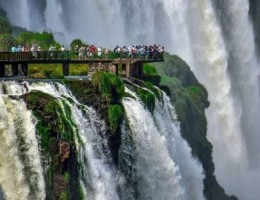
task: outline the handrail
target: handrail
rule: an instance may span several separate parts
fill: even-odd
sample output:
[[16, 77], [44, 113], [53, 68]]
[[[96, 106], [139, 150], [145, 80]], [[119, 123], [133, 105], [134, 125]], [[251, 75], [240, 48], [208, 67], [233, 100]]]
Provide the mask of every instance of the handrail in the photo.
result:
[[106, 59], [110, 60], [121, 59], [133, 59], [149, 61], [163, 61], [163, 53], [155, 52], [157, 53], [146, 52], [145, 54], [137, 53], [129, 55], [130, 54], [119, 52], [119, 53], [112, 51], [99, 53], [97, 52], [92, 53], [88, 52], [80, 52], [76, 54], [74, 53], [76, 52], [68, 51], [27, 51], [25, 52], [0, 52], [0, 62], [17, 62], [19, 61], [23, 62], [44, 61], [63, 61], [78, 60], [97, 59], [101, 60], [100, 59], [104, 60]]

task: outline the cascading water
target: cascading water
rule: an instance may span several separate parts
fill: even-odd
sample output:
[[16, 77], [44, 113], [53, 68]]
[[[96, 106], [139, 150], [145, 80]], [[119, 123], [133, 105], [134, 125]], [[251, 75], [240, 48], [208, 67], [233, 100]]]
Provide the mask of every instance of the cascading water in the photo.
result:
[[[0, 158], [1, 162], [0, 167], [0, 183], [7, 199], [38, 199], [40, 200], [45, 198], [45, 187], [38, 146], [35, 131], [35, 120], [32, 115], [31, 111], [27, 110], [25, 103], [13, 98], [10, 98], [9, 95], [15, 95], [15, 93], [4, 94], [0, 94], [1, 109], [0, 118], [0, 150]], [[4, 87], [4, 83], [1, 82], [0, 87]]]
[[[260, 112], [259, 107], [260, 103], [259, 94], [259, 85], [258, 81], [259, 71], [256, 55], [254, 40], [254, 35], [252, 26], [249, 20], [249, 2], [246, 0], [242, 0], [238, 1], [229, 1], [224, 3], [216, 0], [216, 8], [222, 11], [218, 16], [221, 23], [227, 46], [227, 50], [229, 53], [229, 64], [228, 69], [232, 81], [234, 94], [236, 95], [235, 99], [241, 103], [241, 124], [248, 152], [246, 160], [241, 160], [241, 163], [248, 162], [248, 167], [242, 171], [235, 173], [231, 180], [229, 176], [233, 169], [227, 169], [220, 171], [216, 171], [220, 178], [220, 182], [231, 192], [238, 194], [243, 199], [257, 199], [259, 181], [260, 172], [259, 166], [260, 158], [258, 141], [260, 140], [259, 130]], [[232, 184], [237, 181], [240, 184]], [[231, 157], [226, 157], [227, 161]], [[229, 140], [226, 141], [228, 145]], [[230, 20], [226, 20], [227, 17]]]
[[[237, 184], [237, 178], [247, 167], [247, 152], [243, 135], [240, 118], [242, 113], [240, 103], [234, 98], [231, 86], [230, 75], [228, 72], [228, 55], [221, 30], [218, 24], [211, 2], [203, 0], [195, 1], [191, 4], [190, 17], [194, 19], [191, 26], [192, 33], [193, 51], [198, 59], [194, 60], [193, 69], [195, 73], [201, 81], [206, 86], [209, 93], [209, 100], [211, 104], [210, 108], [206, 111], [208, 122], [208, 137], [213, 145], [213, 158], [215, 162], [217, 178], [223, 178], [221, 182], [228, 189], [232, 187], [240, 188]], [[233, 194], [238, 194], [237, 191], [232, 190]], [[229, 194], [232, 191], [228, 190]]]
[[[132, 134], [136, 158], [135, 164], [139, 198], [143, 200], [148, 199], [174, 199], [178, 200], [185, 199], [195, 199], [199, 200], [204, 199], [203, 194], [203, 181], [202, 168], [191, 155], [191, 151], [187, 144], [181, 137], [179, 127], [176, 123], [176, 119], [173, 108], [171, 107], [168, 99], [164, 96], [163, 102], [157, 102], [153, 117], [140, 101], [129, 98], [125, 98], [123, 101]], [[128, 90], [136, 99], [139, 99], [135, 94]]]
[[[41, 83], [39, 84], [35, 84], [28, 86], [29, 90], [35, 90], [45, 92], [50, 94], [59, 99], [61, 106], [63, 106], [63, 102], [64, 100], [68, 106], [69, 104], [72, 114], [72, 119], [76, 126], [74, 131], [78, 133], [79, 141], [75, 141], [79, 152], [79, 158], [80, 162], [83, 166], [81, 172], [81, 183], [85, 193], [86, 198], [98, 200], [108, 199], [109, 200], [115, 200], [119, 199], [116, 190], [117, 185], [116, 182], [116, 173], [111, 161], [111, 157], [108, 153], [108, 147], [105, 140], [101, 138], [99, 134], [103, 134], [105, 129], [104, 123], [98, 116], [96, 112], [92, 109], [78, 103], [78, 102], [63, 85], [59, 84], [56, 85], [52, 84]], [[68, 98], [73, 99], [74, 103], [66, 99]], [[84, 109], [82, 110], [77, 107], [82, 106]]]
[[[216, 174], [218, 179], [228, 192], [237, 195], [242, 198], [258, 200], [260, 189], [255, 177], [259, 177], [259, 161], [258, 146], [259, 136], [257, 132], [260, 128], [259, 117], [259, 94], [258, 79], [259, 71], [257, 67], [253, 37], [253, 30], [248, 17], [248, 0], [229, 1], [225, 2], [220, 0], [171, 0], [167, 1], [159, 0], [141, 0], [137, 1], [115, 0], [97, 1], [91, 0], [85, 1], [81, 0], [61, 1], [46, 0], [47, 6], [40, 9], [46, 10], [38, 15], [42, 17], [30, 17], [32, 12], [38, 6], [27, 6], [30, 1], [6, 0], [1, 0], [0, 5], [6, 11], [12, 23], [33, 30], [41, 30], [29, 24], [43, 24], [42, 28], [52, 29], [56, 33], [63, 31], [64, 37], [59, 37], [65, 43], [72, 39], [79, 37], [89, 43], [94, 43], [112, 47], [118, 44], [147, 44], [160, 43], [173, 53], [177, 54], [186, 60], [199, 79], [207, 88], [211, 105], [207, 112], [208, 126], [208, 137], [213, 145], [213, 156], [216, 167]], [[46, 18], [57, 15], [58, 22], [54, 24]], [[17, 2], [22, 4], [25, 9], [13, 12], [17, 6]], [[57, 3], [59, 7], [58, 16], [55, 8], [51, 8], [51, 3]]]
[[[3, 108], [1, 114], [1, 142], [1, 151], [0, 158], [5, 162], [1, 162], [0, 171], [10, 173], [0, 177], [0, 183], [7, 199], [45, 199], [45, 191], [43, 175], [35, 132], [35, 121], [32, 116], [31, 111], [27, 110], [25, 103], [18, 99], [18, 96], [35, 90], [50, 94], [55, 97], [61, 106], [69, 105], [72, 115], [74, 131], [77, 136], [76, 142], [79, 155], [79, 160], [82, 165], [81, 174], [81, 183], [87, 198], [99, 200], [106, 199], [110, 200], [121, 199], [127, 197], [121, 189], [121, 198], [119, 198], [117, 188], [120, 184], [120, 180], [117, 180], [116, 170], [111, 161], [109, 151], [106, 151], [107, 145], [106, 140], [102, 139], [100, 134], [106, 129], [103, 121], [98, 116], [94, 110], [79, 103], [62, 84], [36, 83], [30, 84], [26, 82], [21, 83], [13, 82], [1, 82], [1, 107]], [[173, 109], [170, 105], [169, 100], [164, 96], [164, 102], [157, 102], [157, 106], [155, 110], [155, 119], [144, 107], [139, 101], [130, 99], [124, 99], [124, 104], [130, 124], [132, 134], [134, 138], [135, 152], [132, 156], [136, 156], [136, 175], [135, 180], [140, 195], [138, 199], [187, 199], [204, 199], [203, 194], [203, 180], [202, 169], [195, 159], [191, 157], [191, 152], [186, 142], [181, 138], [178, 125], [175, 121], [176, 119]], [[128, 92], [137, 98], [135, 94], [128, 90]], [[141, 120], [144, 114], [146, 120]], [[12, 99], [9, 95], [16, 95]], [[124, 179], [123, 173], [120, 178]]]
[[[80, 179], [81, 177], [81, 184], [86, 197], [90, 199], [101, 200], [105, 199], [112, 200], [119, 199], [117, 193], [116, 172], [112, 164], [110, 156], [108, 152], [108, 147], [105, 140], [99, 135], [103, 133], [105, 128], [104, 122], [100, 119], [94, 110], [78, 103], [78, 102], [63, 85], [59, 84], [39, 83], [30, 84], [26, 82], [19, 84], [15, 82], [2, 82], [1, 85], [2, 91], [8, 92], [7, 94], [20, 95], [24, 94], [30, 91], [40, 91], [51, 95], [56, 98], [62, 108], [66, 104], [71, 108], [73, 123], [75, 124], [74, 131], [77, 139], [76, 142], [79, 154], [79, 160], [82, 165]], [[14, 150], [7, 151], [4, 145], [1, 146], [3, 155], [1, 153], [0, 156], [1, 160], [5, 160], [0, 168], [1, 174], [5, 174], [5, 171], [11, 172], [10, 176], [1, 176], [0, 183], [7, 198], [8, 199], [45, 199], [45, 188], [43, 187], [38, 189], [37, 180], [39, 185], [43, 182], [43, 176], [40, 181], [36, 176], [36, 172], [30, 169], [42, 169], [39, 160], [39, 154], [37, 162], [34, 160], [39, 149], [34, 150], [35, 154], [25, 159], [31, 158], [26, 162], [26, 166], [19, 158], [19, 154], [16, 149], [16, 141], [17, 133], [22, 132], [20, 127], [23, 120], [31, 120], [28, 117], [24, 118], [18, 115], [20, 120], [18, 125], [14, 127], [10, 126], [15, 139], [12, 138], [7, 128], [10, 123], [1, 117], [1, 131], [5, 131], [3, 137], [5, 136], [7, 139], [0, 140], [7, 142], [8, 147], [14, 148]], [[26, 126], [29, 130], [23, 131], [24, 135], [31, 134], [36, 138], [35, 131], [31, 131], [30, 129], [34, 129], [34, 123], [30, 126]], [[31, 191], [33, 182], [36, 186], [34, 185], [35, 198], [30, 197], [30, 189]], [[24, 168], [28, 169], [29, 180], [26, 179], [26, 174], [20, 173]], [[20, 144], [22, 147], [28, 143], [32, 142], [29, 137], [22, 140], [26, 144]], [[24, 116], [25, 111], [20, 111], [16, 109], [13, 114], [16, 112]], [[6, 103], [1, 103], [6, 110], [9, 110], [6, 104], [10, 102], [6, 100]], [[26, 109], [25, 103], [17, 102], [17, 106], [19, 105]], [[10, 169], [10, 163], [12, 161], [15, 165]], [[8, 99], [9, 97], [5, 94], [4, 98]], [[37, 144], [36, 139], [32, 144]], [[9, 163], [7, 160], [13, 158]], [[5, 116], [5, 112], [2, 112], [3, 116]], [[16, 194], [12, 192], [16, 190]], [[35, 148], [33, 145], [31, 148]], [[12, 139], [9, 143], [8, 141]]]

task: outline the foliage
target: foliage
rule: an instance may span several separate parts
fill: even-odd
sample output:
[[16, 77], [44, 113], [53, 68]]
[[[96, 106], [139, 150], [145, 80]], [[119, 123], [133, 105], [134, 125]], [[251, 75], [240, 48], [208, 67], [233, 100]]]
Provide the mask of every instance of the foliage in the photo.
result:
[[7, 33], [3, 33], [5, 34], [0, 34], [0, 51], [10, 51], [11, 47], [16, 44], [16, 42], [15, 38], [11, 35]]
[[[62, 70], [62, 65], [60, 64], [30, 64], [29, 67], [29, 73], [28, 73], [30, 78], [41, 79], [45, 78], [52, 79], [57, 79], [64, 78]], [[86, 76], [88, 71], [88, 66], [85, 64], [70, 64], [70, 76]]]
[[71, 42], [70, 47], [72, 51], [74, 50], [77, 45], [79, 49], [83, 44], [84, 46], [84, 44], [81, 39], [75, 39]]
[[144, 73], [145, 75], [150, 76], [158, 75], [155, 67], [151, 64], [146, 63], [145, 65], [144, 63], [144, 69], [143, 67]]
[[17, 39], [18, 43], [21, 45], [31, 46], [33, 45], [40, 46], [42, 50], [48, 50], [50, 46], [54, 46], [58, 51], [60, 48], [60, 44], [56, 42], [52, 33], [49, 33], [45, 31], [41, 32], [43, 33], [35, 32], [24, 32], [19, 35]]
[[11, 34], [11, 26], [7, 18], [1, 17], [0, 15], [0, 35], [3, 34]]
[[28, 73], [30, 78], [34, 78], [39, 79], [46, 78], [53, 79], [60, 78], [64, 78], [62, 72], [62, 68], [61, 64], [30, 64], [29, 67], [29, 73]]
[[124, 95], [124, 85], [122, 80], [117, 76], [113, 74], [109, 73], [101, 72], [102, 71], [95, 73], [92, 77], [92, 82], [93, 86], [97, 88], [98, 91], [102, 93], [102, 96], [108, 100], [109, 102], [116, 103], [120, 100], [121, 100]]
[[110, 127], [112, 134], [116, 132], [117, 129], [121, 123], [122, 120], [124, 115], [123, 109], [121, 105], [110, 105], [108, 111], [110, 126]]
[[185, 92], [190, 98], [192, 103], [196, 105], [198, 108], [202, 110], [203, 109], [206, 107], [208, 107], [209, 102], [205, 99], [207, 99], [207, 94], [204, 87], [200, 85], [194, 85], [187, 88], [185, 88]]
[[160, 82], [161, 78], [158, 74], [156, 68], [151, 64], [146, 64], [148, 63], [144, 64], [144, 75], [143, 79], [146, 81], [151, 82], [153, 84], [158, 86]]
[[73, 76], [86, 76], [88, 73], [88, 65], [86, 64], [70, 64], [70, 75]]

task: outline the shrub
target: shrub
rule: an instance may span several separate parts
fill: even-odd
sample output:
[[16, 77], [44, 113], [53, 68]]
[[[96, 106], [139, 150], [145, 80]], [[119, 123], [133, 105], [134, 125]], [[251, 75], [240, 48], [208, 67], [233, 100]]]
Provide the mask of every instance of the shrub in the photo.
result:
[[5, 34], [0, 34], [0, 51], [10, 51], [12, 46], [14, 46], [16, 43], [16, 41], [14, 37], [8, 33], [3, 33]]
[[60, 47], [60, 44], [56, 42], [52, 33], [49, 33], [45, 31], [41, 32], [43, 33], [35, 32], [37, 33], [31, 32], [24, 32], [19, 35], [17, 39], [18, 43], [22, 45], [25, 45], [30, 46], [33, 44], [40, 46], [42, 50], [48, 50], [50, 46], [55, 46], [58, 51]]
[[8, 19], [5, 18], [0, 16], [0, 35], [3, 34], [7, 34], [5, 33], [10, 34], [11, 32], [11, 27], [9, 22]]

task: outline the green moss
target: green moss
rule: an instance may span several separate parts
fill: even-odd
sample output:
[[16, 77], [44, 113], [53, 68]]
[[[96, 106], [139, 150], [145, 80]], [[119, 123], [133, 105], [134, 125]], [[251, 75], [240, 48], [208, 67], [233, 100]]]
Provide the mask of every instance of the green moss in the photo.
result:
[[149, 91], [145, 90], [141, 88], [140, 87], [137, 91], [137, 94], [145, 105], [150, 112], [153, 113], [155, 106], [155, 95]]
[[67, 191], [63, 191], [60, 195], [58, 199], [59, 200], [69, 200], [69, 195]]
[[128, 98], [136, 99], [134, 96], [129, 93], [125, 92], [124, 95], [124, 97], [130, 97]]
[[47, 153], [49, 149], [49, 143], [50, 135], [51, 127], [47, 125], [47, 127], [42, 121], [38, 121], [37, 125], [36, 123], [36, 128], [40, 136], [40, 144], [42, 149]]
[[155, 94], [158, 99], [161, 99], [162, 95], [160, 90], [154, 86], [151, 82], [145, 82], [145, 85], [144, 86]]
[[[55, 98], [48, 94], [42, 92], [36, 91], [32, 91], [27, 95], [26, 100], [27, 98], [29, 108], [34, 110], [34, 112], [39, 121], [36, 126], [37, 130], [41, 137], [43, 150], [44, 149], [48, 148], [47, 144], [48, 144], [47, 140], [49, 139], [51, 134], [52, 132], [57, 137], [71, 141], [73, 140], [73, 129], [75, 126], [71, 117], [71, 112], [70, 108], [65, 101], [59, 103]], [[39, 111], [39, 107], [41, 108]]]
[[85, 199], [85, 194], [83, 189], [81, 185], [78, 190], [79, 190], [79, 200], [85, 200], [86, 198]]
[[67, 184], [68, 183], [69, 183], [71, 178], [70, 175], [70, 173], [66, 171], [64, 174], [64, 178]]
[[94, 74], [92, 78], [92, 82], [93, 86], [97, 88], [99, 92], [101, 92], [103, 96], [113, 103], [117, 103], [119, 99], [120, 101], [124, 95], [124, 85], [122, 80], [117, 76], [113, 74], [102, 72], [98, 72]]
[[110, 126], [110, 127], [112, 134], [116, 132], [116, 131], [120, 125], [124, 115], [124, 113], [123, 109], [121, 105], [110, 105], [108, 111]]

